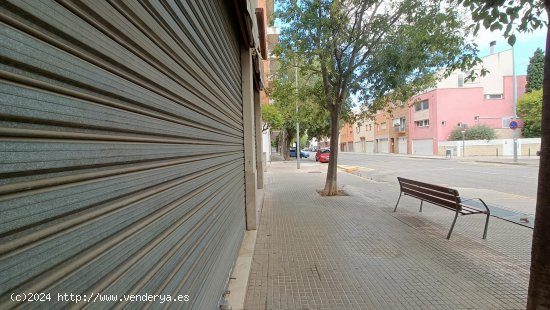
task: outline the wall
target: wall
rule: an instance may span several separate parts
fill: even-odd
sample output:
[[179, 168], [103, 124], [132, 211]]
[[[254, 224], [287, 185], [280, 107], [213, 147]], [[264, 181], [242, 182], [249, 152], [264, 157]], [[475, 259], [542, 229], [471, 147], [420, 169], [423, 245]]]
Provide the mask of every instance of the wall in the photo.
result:
[[[391, 116], [389, 114], [387, 119], [389, 128], [389, 147], [391, 152], [393, 149], [393, 153], [397, 153], [406, 154], [407, 150], [405, 145], [401, 145], [406, 149], [400, 150], [399, 138], [403, 138], [408, 139], [409, 124], [410, 120], [409, 113], [410, 108], [406, 104], [399, 106], [395, 106], [392, 110]], [[399, 119], [404, 118], [405, 123], [404, 130], [401, 130], [399, 126], [393, 126], [393, 119]], [[393, 147], [391, 144], [393, 138]]]
[[340, 130], [339, 140], [340, 150], [341, 151], [346, 152], [351, 151], [352, 147], [349, 147], [350, 144], [353, 145], [354, 137], [354, 126], [355, 125], [346, 123]]
[[[502, 77], [507, 76], [513, 76], [512, 65], [513, 62], [512, 57], [512, 49], [488, 55], [482, 58], [483, 64], [483, 68], [490, 70], [488, 74], [482, 77], [481, 76], [472, 81], [468, 81], [463, 84], [463, 88], [484, 88], [484, 94], [498, 94], [503, 93]], [[437, 89], [454, 88], [458, 88], [458, 75], [461, 74], [465, 78], [467, 74], [459, 71], [455, 71], [448, 77], [437, 83]], [[479, 73], [480, 66], [474, 69]]]
[[[466, 75], [457, 71], [438, 83], [437, 88], [431, 89], [414, 99], [421, 100], [428, 99], [430, 103], [430, 111], [415, 112], [414, 106], [410, 108], [411, 119], [409, 126], [409, 140], [426, 139], [432, 138], [438, 141], [448, 141], [451, 132], [458, 124], [464, 123], [471, 127], [479, 123], [497, 129], [500, 138], [512, 137], [509, 129], [503, 129], [503, 118], [513, 117], [513, 90], [512, 67], [512, 54], [510, 50], [490, 55], [483, 58], [483, 66], [491, 72], [484, 77], [480, 77], [473, 81], [465, 82], [461, 88], [458, 84], [458, 75], [462, 74], [465, 79]], [[413, 121], [426, 116], [422, 114], [429, 114], [430, 124], [429, 128], [416, 128]], [[517, 76], [517, 96], [519, 97], [525, 92], [526, 76]], [[486, 99], [485, 95], [502, 93], [502, 99]], [[434, 152], [438, 152], [437, 145], [434, 145]]]
[[[408, 141], [409, 153], [412, 153], [412, 148], [413, 140], [419, 140], [434, 139], [437, 135], [438, 130], [437, 121], [437, 115], [439, 107], [439, 91], [434, 90], [420, 95], [412, 100], [408, 104], [412, 106], [409, 109], [409, 124], [408, 133], [409, 139]], [[427, 114], [430, 121], [429, 127], [416, 127], [414, 120], [419, 118], [418, 114]], [[419, 101], [428, 100], [429, 104], [429, 110], [427, 110], [416, 112], [414, 102], [414, 100]], [[437, 151], [435, 143], [433, 153]]]
[[[439, 141], [443, 141], [448, 140], [453, 129], [460, 123], [465, 123], [470, 127], [480, 124], [488, 126], [495, 129], [503, 129], [503, 123], [502, 119], [506, 117], [513, 117], [513, 81], [512, 77], [504, 77], [502, 82], [504, 87], [503, 99], [484, 99], [484, 89], [480, 88], [466, 88], [440, 89], [436, 90], [437, 94], [437, 119], [438, 133], [437, 137]], [[526, 80], [524, 76], [517, 77], [518, 98], [524, 93]], [[442, 125], [444, 121], [447, 125]]]
[[[354, 127], [355, 137], [354, 135], [355, 147], [354, 152], [366, 152], [370, 149], [367, 148], [367, 142], [372, 142], [374, 139], [374, 122], [369, 119], [368, 120], [364, 120], [354, 123]], [[362, 138], [365, 141], [363, 146]]]
[[[0, 63], [4, 81], [0, 83], [2, 120], [0, 183], [0, 308], [13, 307], [60, 309], [85, 306], [56, 298], [57, 294], [152, 294], [189, 295], [188, 302], [171, 306], [188, 309], [215, 309], [224, 292], [246, 228], [246, 219], [255, 218], [254, 206], [245, 213], [249, 194], [256, 192], [254, 170], [258, 131], [254, 125], [255, 74], [247, 30], [239, 27], [239, 22], [251, 15], [240, 10], [251, 2], [228, 2], [215, 0], [166, 2], [141, 1], [11, 1], [1, 1]], [[50, 292], [53, 299], [48, 304], [10, 302], [11, 293]], [[110, 304], [94, 304], [98, 307], [146, 307], [146, 304], [117, 304], [118, 300]], [[167, 306], [153, 303], [152, 308]]]
[[[468, 140], [464, 141], [465, 155], [468, 156], [497, 156], [497, 151], [499, 156], [513, 156], [513, 139], [498, 139], [489, 141], [483, 140]], [[527, 139], [517, 139], [518, 155], [523, 156], [529, 156], [529, 149], [531, 149], [531, 156], [536, 156], [536, 151], [540, 150], [540, 138], [531, 138]], [[463, 141], [440, 141], [437, 154], [443, 156], [445, 156], [446, 149], [453, 149], [453, 156], [462, 156], [463, 152]]]

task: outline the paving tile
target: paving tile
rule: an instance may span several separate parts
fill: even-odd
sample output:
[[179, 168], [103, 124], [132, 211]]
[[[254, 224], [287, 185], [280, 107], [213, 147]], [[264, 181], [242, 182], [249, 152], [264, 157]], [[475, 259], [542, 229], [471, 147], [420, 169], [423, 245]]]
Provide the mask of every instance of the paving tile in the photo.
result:
[[391, 184], [373, 182], [344, 173], [338, 175], [339, 183], [350, 196], [340, 197], [320, 197], [316, 191], [324, 186], [324, 174], [307, 173], [320, 167], [303, 165], [299, 172], [291, 163], [273, 162], [266, 173], [265, 200], [260, 221], [245, 307], [250, 310], [261, 309], [512, 309], [525, 308], [529, 273], [532, 230], [492, 217], [487, 240], [480, 239], [484, 223], [484, 216], [459, 217], [450, 241], [445, 238], [454, 215], [445, 209], [425, 204], [422, 214], [418, 212], [418, 201], [408, 197], [402, 199], [396, 213], [392, 212], [399, 193], [397, 187]]

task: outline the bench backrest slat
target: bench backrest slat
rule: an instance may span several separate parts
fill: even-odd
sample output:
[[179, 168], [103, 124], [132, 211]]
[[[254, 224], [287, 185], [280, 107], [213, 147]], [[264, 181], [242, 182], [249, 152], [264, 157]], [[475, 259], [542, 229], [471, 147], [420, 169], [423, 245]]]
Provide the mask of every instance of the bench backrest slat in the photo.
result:
[[457, 190], [445, 187], [435, 185], [398, 177], [399, 182], [401, 187], [401, 191], [407, 194], [432, 203], [448, 208], [461, 211], [460, 198]]

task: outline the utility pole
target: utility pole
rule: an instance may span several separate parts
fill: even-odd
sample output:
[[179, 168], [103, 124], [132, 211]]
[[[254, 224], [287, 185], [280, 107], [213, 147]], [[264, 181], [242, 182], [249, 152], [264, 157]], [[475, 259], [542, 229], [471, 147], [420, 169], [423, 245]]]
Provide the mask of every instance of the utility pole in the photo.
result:
[[300, 169], [300, 157], [301, 153], [300, 148], [299, 124], [298, 107], [298, 71], [297, 62], [295, 68], [295, 73], [296, 93], [295, 107], [296, 109], [296, 151], [297, 165], [297, 169]]
[[[517, 122], [517, 83], [515, 65], [515, 60], [514, 45], [512, 45], [512, 49], [513, 81], [513, 105], [514, 121]], [[517, 129], [514, 128], [513, 133], [513, 146], [514, 150], [513, 152], [514, 158], [514, 162], [517, 162], [518, 158], [517, 149]]]

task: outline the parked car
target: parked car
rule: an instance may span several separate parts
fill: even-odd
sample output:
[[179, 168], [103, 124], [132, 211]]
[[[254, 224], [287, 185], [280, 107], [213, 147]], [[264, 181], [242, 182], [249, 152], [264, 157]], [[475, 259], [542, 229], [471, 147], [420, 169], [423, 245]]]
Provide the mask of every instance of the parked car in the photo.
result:
[[315, 156], [315, 160], [320, 162], [323, 163], [328, 163], [330, 158], [330, 148], [324, 148], [322, 149], [318, 149]]
[[[309, 153], [307, 151], [301, 150], [300, 153], [300, 158], [307, 158], [309, 157]], [[296, 157], [296, 150], [295, 148], [291, 148], [289, 151], [289, 156], [292, 157]]]

